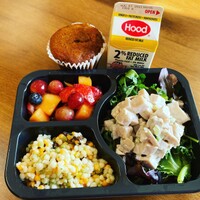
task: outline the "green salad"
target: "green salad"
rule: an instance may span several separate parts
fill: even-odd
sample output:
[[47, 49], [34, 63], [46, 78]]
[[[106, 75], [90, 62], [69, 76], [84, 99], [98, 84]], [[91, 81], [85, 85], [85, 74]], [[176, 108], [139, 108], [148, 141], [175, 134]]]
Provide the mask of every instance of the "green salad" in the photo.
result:
[[159, 77], [158, 82], [148, 86], [145, 81], [147, 76], [143, 73], [138, 74], [135, 70], [131, 69], [129, 70], [118, 79], [117, 90], [110, 100], [111, 112], [110, 110], [111, 116], [109, 119], [105, 119], [102, 131], [102, 135], [109, 147], [122, 157], [126, 165], [127, 171], [127, 175], [131, 181], [140, 184], [175, 182], [182, 183], [191, 179], [191, 162], [195, 159], [193, 151], [193, 144], [199, 142], [198, 140], [187, 135], [185, 128], [185, 123], [191, 120], [189, 116], [184, 110], [184, 103], [177, 92], [179, 85], [177, 78], [174, 74], [169, 74], [166, 68], [161, 70]]

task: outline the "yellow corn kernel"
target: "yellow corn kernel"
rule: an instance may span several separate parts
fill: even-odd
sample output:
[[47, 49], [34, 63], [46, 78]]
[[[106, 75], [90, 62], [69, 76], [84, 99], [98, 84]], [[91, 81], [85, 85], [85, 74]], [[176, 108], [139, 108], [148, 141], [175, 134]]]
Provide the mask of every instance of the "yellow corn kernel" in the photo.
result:
[[65, 154], [65, 150], [63, 149], [61, 149], [60, 152], [61, 154]]
[[56, 167], [52, 169], [52, 174], [58, 173], [57, 172], [58, 168]]
[[88, 146], [93, 147], [94, 146], [93, 142], [89, 141], [91, 142], [88, 142]]
[[35, 181], [40, 181], [40, 177], [37, 173], [34, 178]]
[[17, 164], [16, 166], [19, 171], [22, 171], [23, 169], [22, 165], [21, 164]]
[[42, 155], [44, 151], [44, 147], [43, 147], [39, 149], [39, 154]]
[[71, 150], [75, 147], [74, 146], [73, 144], [69, 144], [68, 147], [69, 150]]
[[34, 154], [38, 155], [39, 154], [39, 150], [37, 149], [36, 149], [32, 151], [32, 154]]
[[52, 171], [46, 171], [45, 175], [47, 176], [51, 176], [53, 174]]
[[75, 172], [76, 175], [79, 170], [77, 165], [73, 164], [72, 164], [75, 168], [76, 171]]
[[113, 183], [115, 179], [115, 177], [111, 175], [110, 178], [110, 182]]
[[105, 181], [107, 180], [103, 180], [101, 183], [103, 187], [107, 186], [109, 184]]
[[95, 163], [94, 165], [94, 169], [96, 172], [97, 173], [101, 172], [100, 171], [100, 167], [98, 163]]
[[50, 142], [46, 139], [44, 139], [44, 144], [45, 146], [49, 146], [50, 144]]
[[28, 167], [28, 172], [31, 173], [35, 173], [35, 168], [31, 166]]
[[94, 170], [97, 171], [99, 170], [99, 165], [100, 164], [96, 163], [94, 165]]
[[58, 136], [62, 141], [66, 141], [66, 136], [63, 134], [59, 134], [59, 136]]
[[79, 182], [81, 184], [84, 186], [86, 186], [88, 182], [88, 179], [86, 178], [81, 178]]
[[58, 137], [56, 137], [55, 141], [59, 146], [63, 144], [63, 141]]
[[81, 179], [80, 178], [79, 183], [83, 185], [84, 183], [85, 182]]
[[77, 158], [81, 157], [80, 156], [80, 152], [75, 152], [74, 156]]
[[35, 187], [35, 182], [33, 181], [29, 182], [28, 181], [27, 186], [34, 188], [32, 187]]
[[79, 144], [79, 140], [75, 140], [74, 142], [75, 144]]
[[108, 164], [106, 164], [104, 168], [104, 169], [108, 169], [112, 167]]
[[39, 184], [38, 189], [44, 189], [45, 188], [44, 185], [40, 185]]
[[97, 179], [95, 178], [100, 177], [96, 174], [95, 173], [92, 177], [93, 179]]
[[98, 186], [100, 182], [100, 177], [98, 176], [93, 180], [95, 181]]
[[62, 133], [57, 136], [57, 138], [58, 136], [61, 140], [63, 135]]
[[67, 134], [67, 139], [70, 140], [74, 137], [73, 136], [69, 134]]
[[93, 159], [93, 155], [89, 155], [87, 156], [89, 160], [92, 160]]

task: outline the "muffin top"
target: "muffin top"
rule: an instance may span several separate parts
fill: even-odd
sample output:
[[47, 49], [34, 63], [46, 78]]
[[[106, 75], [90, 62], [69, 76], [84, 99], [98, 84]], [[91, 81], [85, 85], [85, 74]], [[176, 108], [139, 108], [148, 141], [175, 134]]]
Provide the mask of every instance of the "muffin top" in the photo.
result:
[[82, 23], [84, 24], [72, 24], [62, 28], [55, 32], [50, 39], [50, 50], [53, 56], [57, 59], [64, 62], [75, 63], [79, 63], [84, 62], [87, 60], [89, 60], [99, 53], [101, 49], [103, 46], [104, 40], [101, 33], [94, 27], [86, 23]]

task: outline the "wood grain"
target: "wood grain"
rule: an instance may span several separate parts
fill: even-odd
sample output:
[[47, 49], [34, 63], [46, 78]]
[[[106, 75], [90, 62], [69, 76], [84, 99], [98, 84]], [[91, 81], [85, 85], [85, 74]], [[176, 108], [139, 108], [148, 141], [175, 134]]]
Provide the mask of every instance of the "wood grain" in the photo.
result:
[[[47, 57], [46, 46], [51, 35], [58, 29], [70, 23], [79, 21], [86, 22], [93, 24], [102, 31], [108, 41], [113, 4], [118, 1], [110, 0], [59, 0], [55, 1], [45, 0], [33, 0], [35, 1], [19, 0], [15, 1], [1, 0], [0, 3], [0, 99], [0, 171], [0, 192], [2, 200], [6, 199], [13, 200], [18, 199], [8, 189], [4, 180], [4, 173], [7, 150], [11, 128], [17, 89], [19, 83], [22, 78], [30, 72], [42, 69], [59, 69], [57, 65]], [[151, 1], [145, 0], [135, 0], [131, 2], [145, 3], [149, 3], [163, 6], [165, 10], [163, 17], [160, 36], [159, 45], [153, 62], [152, 67], [166, 67], [174, 69], [183, 74], [189, 81], [194, 97], [198, 111], [200, 110], [200, 89], [199, 91], [200, 80], [199, 76], [200, 70], [200, 12], [200, 7], [199, 0], [184, 1], [176, 0], [170, 0], [166, 1], [160, 0]], [[149, 200], [168, 200], [166, 199], [176, 200], [180, 199], [191, 200], [200, 199], [200, 192], [193, 194], [181, 194], [135, 197], [125, 197], [119, 199], [128, 200], [138, 199]], [[105, 68], [106, 64], [106, 54], [105, 52], [99, 64], [99, 67]]]

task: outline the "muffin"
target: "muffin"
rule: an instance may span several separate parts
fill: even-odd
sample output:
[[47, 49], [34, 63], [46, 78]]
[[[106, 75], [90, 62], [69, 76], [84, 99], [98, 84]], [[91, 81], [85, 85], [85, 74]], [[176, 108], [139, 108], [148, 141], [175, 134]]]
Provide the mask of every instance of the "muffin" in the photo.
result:
[[49, 57], [57, 63], [62, 66], [73, 69], [73, 68], [78, 69], [90, 69], [95, 68], [99, 60], [105, 49], [105, 39], [101, 32], [97, 28], [90, 24], [86, 23], [74, 23], [64, 27], [55, 32], [51, 37], [48, 43], [47, 50]]

